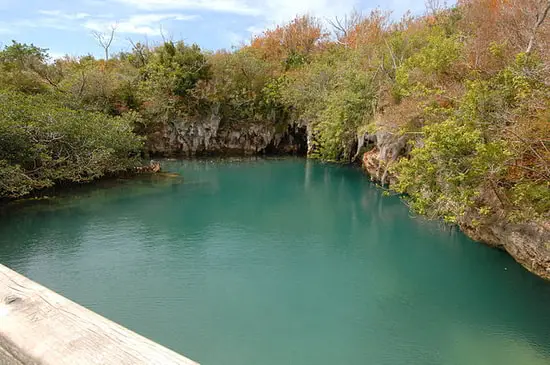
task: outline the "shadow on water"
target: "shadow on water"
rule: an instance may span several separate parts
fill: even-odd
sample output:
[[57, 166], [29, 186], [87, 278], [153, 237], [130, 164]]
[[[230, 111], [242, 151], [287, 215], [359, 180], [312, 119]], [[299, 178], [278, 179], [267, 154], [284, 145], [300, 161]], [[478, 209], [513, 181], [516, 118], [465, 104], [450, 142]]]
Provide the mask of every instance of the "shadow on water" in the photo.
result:
[[149, 178], [121, 181], [73, 190], [51, 200], [25, 203], [5, 209], [0, 217], [0, 256], [1, 262], [139, 332], [207, 364], [278, 363], [322, 364], [366, 362], [381, 364], [515, 364], [541, 364], [550, 362], [550, 285], [527, 272], [504, 253], [476, 243], [451, 227], [412, 216], [397, 196], [385, 197], [359, 170], [297, 159], [204, 160], [188, 161], [164, 161], [163, 168], [185, 178]]

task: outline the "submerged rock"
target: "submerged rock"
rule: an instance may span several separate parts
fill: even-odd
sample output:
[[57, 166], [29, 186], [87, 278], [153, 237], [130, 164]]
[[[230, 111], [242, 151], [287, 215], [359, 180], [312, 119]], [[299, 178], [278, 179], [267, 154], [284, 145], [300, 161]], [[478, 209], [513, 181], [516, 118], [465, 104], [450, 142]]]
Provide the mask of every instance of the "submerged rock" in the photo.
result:
[[141, 166], [136, 167], [136, 172], [141, 173], [157, 173], [161, 171], [161, 167], [159, 162], [151, 160], [149, 165]]

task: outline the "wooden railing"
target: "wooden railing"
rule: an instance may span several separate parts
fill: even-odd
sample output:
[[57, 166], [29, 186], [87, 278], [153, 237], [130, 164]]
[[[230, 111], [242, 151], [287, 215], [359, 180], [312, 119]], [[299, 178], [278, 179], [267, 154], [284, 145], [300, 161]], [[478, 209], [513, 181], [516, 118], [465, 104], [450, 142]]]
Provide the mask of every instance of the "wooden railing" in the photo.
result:
[[55, 365], [122, 364], [151, 364], [198, 365], [198, 364], [83, 307], [0, 264], [0, 365], [25, 364]]

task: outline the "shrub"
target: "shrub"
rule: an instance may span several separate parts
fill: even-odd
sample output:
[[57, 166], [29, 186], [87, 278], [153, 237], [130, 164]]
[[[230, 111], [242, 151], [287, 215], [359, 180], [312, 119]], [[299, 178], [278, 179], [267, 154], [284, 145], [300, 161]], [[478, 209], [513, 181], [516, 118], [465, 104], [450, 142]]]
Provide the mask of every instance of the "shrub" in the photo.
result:
[[72, 182], [86, 182], [110, 173], [121, 172], [138, 164], [139, 152], [142, 144], [140, 139], [132, 133], [133, 122], [127, 117], [112, 117], [96, 112], [77, 111], [66, 108], [47, 95], [31, 96], [16, 92], [1, 92], [0, 97], [0, 192], [0, 197], [13, 198], [23, 196], [35, 190], [50, 186], [57, 182], [67, 181]]

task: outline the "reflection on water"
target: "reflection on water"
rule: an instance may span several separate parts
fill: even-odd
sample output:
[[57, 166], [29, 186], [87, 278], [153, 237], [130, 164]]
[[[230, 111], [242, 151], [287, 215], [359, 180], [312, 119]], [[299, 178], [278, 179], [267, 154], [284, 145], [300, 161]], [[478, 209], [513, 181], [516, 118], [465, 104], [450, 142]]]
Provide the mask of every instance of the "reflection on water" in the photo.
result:
[[184, 177], [134, 179], [77, 189], [45, 201], [25, 203], [5, 209], [0, 217], [0, 262], [90, 308], [206, 365], [275, 364], [546, 364], [550, 363], [550, 285], [525, 271], [504, 253], [473, 242], [452, 228], [411, 216], [398, 197], [383, 197], [361, 172], [354, 169], [295, 159], [261, 160], [165, 161], [162, 167]]

